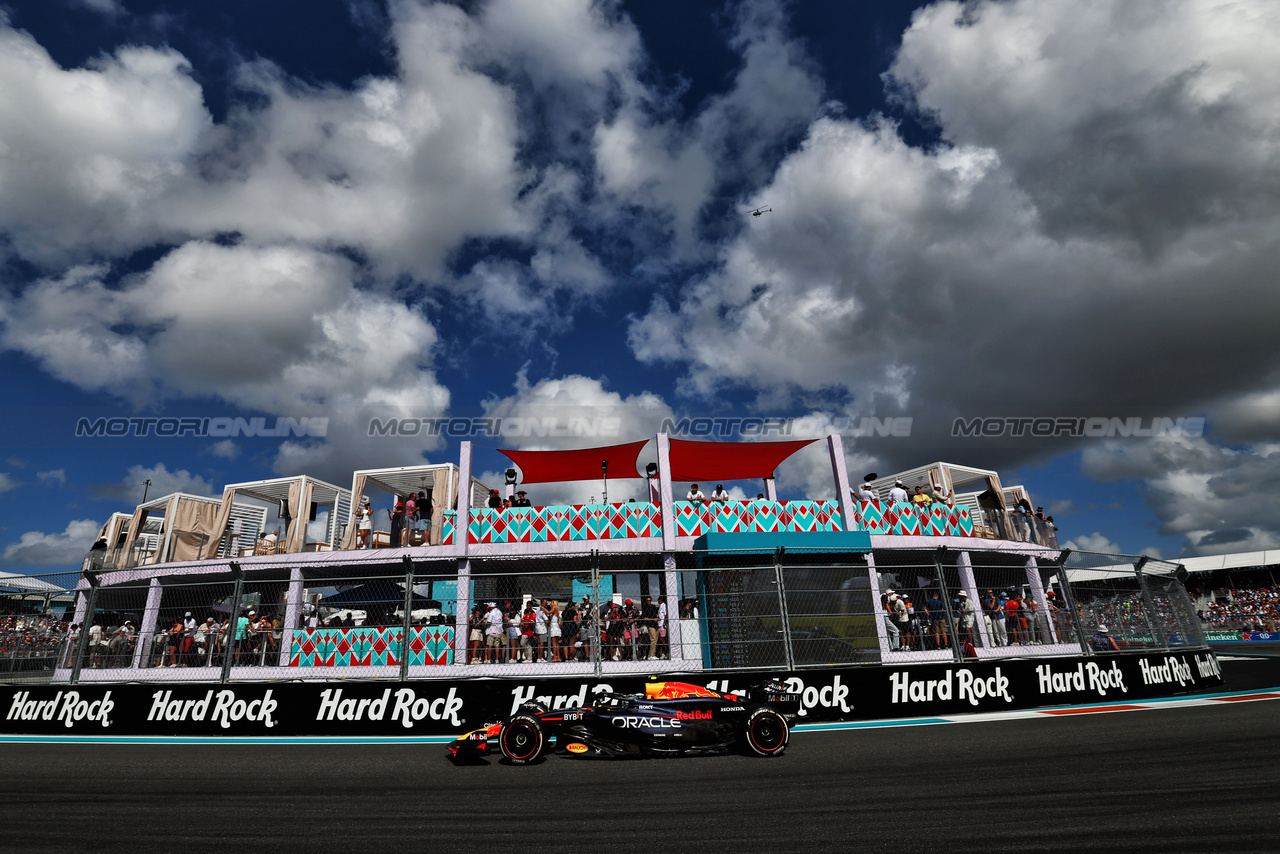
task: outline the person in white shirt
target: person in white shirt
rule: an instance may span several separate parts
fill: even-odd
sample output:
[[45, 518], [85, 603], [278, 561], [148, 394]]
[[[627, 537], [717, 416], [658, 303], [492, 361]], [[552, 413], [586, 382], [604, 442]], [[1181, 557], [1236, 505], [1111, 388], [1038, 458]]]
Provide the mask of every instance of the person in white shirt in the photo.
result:
[[490, 602], [485, 605], [490, 609], [486, 615], [486, 621], [485, 638], [486, 644], [485, 661], [498, 662], [501, 649], [505, 646], [506, 636], [503, 613], [496, 603]]
[[711, 500], [723, 502], [727, 502], [729, 498], [729, 494], [725, 490], [722, 483], [717, 485], [711, 496]]
[[696, 502], [702, 502], [706, 500], [705, 495], [701, 492], [697, 483], [692, 483], [686, 498], [687, 501]]
[[367, 496], [363, 496], [361, 504], [357, 510], [358, 526], [359, 548], [369, 548], [372, 529], [372, 512], [370, 502]]
[[876, 500], [875, 494], [871, 490], [869, 484], [863, 482], [854, 492], [854, 494], [857, 499], [864, 502], [868, 502]]
[[904, 503], [908, 501], [908, 495], [901, 480], [897, 480], [889, 493], [889, 501], [893, 503]]

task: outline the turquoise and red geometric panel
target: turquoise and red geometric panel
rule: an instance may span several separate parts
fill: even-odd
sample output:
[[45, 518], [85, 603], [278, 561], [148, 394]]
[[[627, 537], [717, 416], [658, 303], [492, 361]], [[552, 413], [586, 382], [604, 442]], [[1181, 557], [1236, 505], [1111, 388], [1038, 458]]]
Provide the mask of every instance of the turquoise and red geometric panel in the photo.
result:
[[446, 511], [442, 514], [441, 545], [452, 545], [454, 542], [457, 515], [456, 511]]
[[945, 536], [968, 537], [974, 536], [973, 520], [968, 509], [963, 507], [950, 507], [937, 503], [922, 506], [904, 502], [892, 503], [876, 501], [862, 502], [854, 501], [854, 529], [867, 531], [873, 534], [884, 534], [918, 536]]
[[775, 501], [757, 500], [748, 502], [674, 502], [674, 516], [678, 536], [700, 536], [707, 533], [831, 532], [842, 530], [838, 504], [834, 501]]
[[661, 536], [661, 514], [656, 505], [646, 502], [614, 504], [552, 505], [529, 508], [512, 508], [501, 510], [486, 508], [472, 510], [468, 530], [470, 543], [482, 544], [499, 543], [528, 543], [624, 539]]
[[[310, 628], [295, 630], [292, 636], [289, 663], [290, 667], [328, 667], [399, 666], [403, 627], [343, 627], [339, 628]], [[410, 636], [410, 664], [452, 664], [453, 626], [413, 627]]]

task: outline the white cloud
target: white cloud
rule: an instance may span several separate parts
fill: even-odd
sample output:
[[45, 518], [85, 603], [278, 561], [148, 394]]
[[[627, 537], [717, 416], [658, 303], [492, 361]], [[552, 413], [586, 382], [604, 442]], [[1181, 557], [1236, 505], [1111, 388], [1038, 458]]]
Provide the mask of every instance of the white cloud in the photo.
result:
[[[150, 500], [176, 492], [202, 496], [215, 495], [215, 486], [207, 479], [184, 469], [170, 471], [164, 463], [158, 463], [153, 466], [134, 465], [120, 482], [94, 485], [91, 490], [99, 496], [120, 501], [129, 509], [141, 503], [144, 495]], [[144, 484], [149, 480], [150, 486]]]
[[1143, 441], [1117, 440], [1089, 446], [1081, 458], [1084, 473], [1101, 480], [1138, 480], [1143, 483], [1145, 500], [1155, 513], [1162, 534], [1185, 536], [1190, 554], [1213, 554], [1275, 548], [1280, 542], [1280, 501], [1271, 485], [1280, 477], [1280, 454], [1270, 453], [1268, 448], [1225, 448], [1199, 437], [1167, 437]]
[[63, 531], [58, 533], [26, 532], [15, 542], [8, 544], [0, 555], [0, 565], [38, 565], [79, 564], [87, 553], [100, 529], [100, 522], [86, 519], [71, 521]]
[[241, 450], [238, 444], [229, 438], [212, 444], [208, 448], [208, 453], [221, 458], [229, 460], [235, 460], [239, 455]]
[[156, 209], [177, 182], [188, 176], [193, 152], [212, 125], [186, 59], [173, 50], [129, 46], [91, 62], [87, 68], [62, 70], [29, 34], [0, 25], [0, 198], [0, 226], [21, 256], [40, 263], [72, 262], [94, 252], [120, 253], [175, 234]]
[[1100, 532], [1078, 536], [1066, 542], [1063, 547], [1075, 551], [1092, 552], [1115, 555], [1124, 553], [1120, 546], [1111, 540], [1104, 534]]
[[8, 473], [0, 473], [0, 495], [17, 487], [19, 483], [13, 480]]
[[311, 414], [330, 418], [328, 442], [285, 444], [277, 465], [291, 471], [294, 464], [316, 463], [333, 475], [335, 449], [366, 434], [370, 414], [438, 414], [448, 406], [449, 395], [427, 367], [438, 336], [423, 314], [379, 293], [356, 289], [354, 265], [340, 256], [295, 246], [262, 247], [191, 242], [161, 258], [150, 270], [117, 289], [102, 285], [99, 268], [79, 268], [62, 277], [41, 281], [14, 300], [0, 300], [0, 342], [37, 357], [49, 373], [88, 390], [105, 390], [136, 399], [214, 395], [248, 409], [287, 415]]
[[788, 36], [780, 5], [762, 0], [739, 4], [731, 45], [743, 59], [729, 91], [711, 98], [690, 123], [656, 117], [648, 96], [627, 102], [612, 119], [597, 126], [594, 136], [595, 159], [602, 185], [624, 203], [639, 204], [669, 213], [673, 218], [670, 228], [683, 252], [697, 254], [695, 243], [699, 218], [716, 187], [749, 180], [753, 185], [766, 176], [776, 149], [814, 117], [820, 108], [822, 86], [800, 42]]
[[[726, 390], [864, 414], [914, 416], [911, 446], [875, 446], [896, 467], [942, 457], [997, 468], [1061, 448], [1055, 442], [962, 442], [948, 436], [954, 418], [1019, 413], [1085, 416], [1192, 415], [1214, 401], [1245, 400], [1280, 369], [1270, 318], [1280, 310], [1273, 272], [1280, 259], [1280, 74], [1273, 65], [1280, 12], [1270, 3], [1163, 4], [1158, 14], [1123, 2], [940, 3], [917, 14], [893, 66], [890, 81], [937, 122], [943, 144], [913, 148], [889, 120], [821, 117], [747, 204], [770, 203], [775, 208], [721, 247], [717, 265], [670, 297], [660, 297], [630, 326], [629, 345], [640, 360], [685, 367], [681, 391], [710, 398]], [[1259, 442], [1274, 431], [1275, 413], [1264, 407], [1237, 421]], [[1225, 347], [1177, 347], [1192, 340], [1247, 342]]]
[[65, 469], [56, 469], [37, 473], [37, 478], [43, 485], [52, 485], [61, 486], [66, 484], [67, 479]]

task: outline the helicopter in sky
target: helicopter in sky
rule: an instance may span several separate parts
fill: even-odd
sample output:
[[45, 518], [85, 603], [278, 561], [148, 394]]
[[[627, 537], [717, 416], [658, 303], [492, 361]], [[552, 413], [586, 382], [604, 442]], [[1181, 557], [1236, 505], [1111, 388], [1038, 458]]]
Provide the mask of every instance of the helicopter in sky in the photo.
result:
[[772, 206], [761, 206], [752, 211], [751, 215], [754, 217], [759, 217], [768, 212], [772, 211]]

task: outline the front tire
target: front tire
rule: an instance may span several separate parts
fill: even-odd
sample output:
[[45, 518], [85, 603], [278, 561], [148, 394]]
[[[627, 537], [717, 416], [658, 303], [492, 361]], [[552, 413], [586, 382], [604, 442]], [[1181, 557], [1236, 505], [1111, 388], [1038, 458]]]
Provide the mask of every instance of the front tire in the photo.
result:
[[498, 737], [501, 751], [513, 764], [530, 764], [541, 756], [546, 744], [545, 734], [540, 721], [529, 715], [521, 714], [515, 716], [503, 725]]
[[772, 709], [760, 708], [750, 713], [744, 725], [743, 742], [747, 752], [751, 755], [766, 757], [779, 755], [784, 751], [789, 739], [789, 728], [784, 718]]

